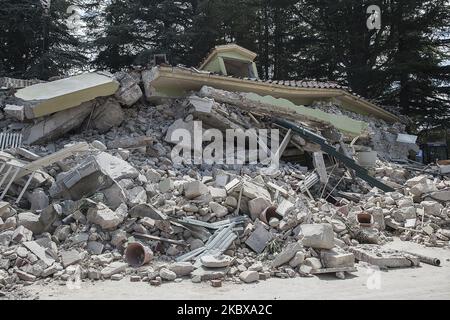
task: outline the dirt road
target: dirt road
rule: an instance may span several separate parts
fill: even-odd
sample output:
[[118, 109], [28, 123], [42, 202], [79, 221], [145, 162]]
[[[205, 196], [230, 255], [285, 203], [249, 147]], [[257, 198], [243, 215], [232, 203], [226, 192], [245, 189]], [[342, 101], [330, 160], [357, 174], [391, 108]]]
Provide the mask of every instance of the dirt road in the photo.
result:
[[409, 299], [450, 299], [450, 249], [428, 248], [407, 242], [402, 242], [398, 239], [392, 243], [388, 243], [388, 247], [407, 250], [440, 258], [442, 267], [436, 267], [424, 264], [417, 268], [393, 269], [375, 274], [366, 268], [359, 267], [357, 272], [343, 280], [339, 280], [333, 275], [324, 275], [319, 277], [286, 279], [274, 278], [254, 284], [243, 285], [225, 282], [222, 288], [213, 288], [208, 283], [196, 284], [187, 279], [179, 283], [166, 283], [159, 287], [153, 287], [146, 283], [131, 283], [127, 277], [121, 281], [83, 282], [80, 289], [72, 290], [64, 285], [53, 284], [47, 285], [34, 285], [26, 288], [33, 296], [37, 296], [41, 299], [152, 299], [231, 299], [235, 300], [246, 299]]

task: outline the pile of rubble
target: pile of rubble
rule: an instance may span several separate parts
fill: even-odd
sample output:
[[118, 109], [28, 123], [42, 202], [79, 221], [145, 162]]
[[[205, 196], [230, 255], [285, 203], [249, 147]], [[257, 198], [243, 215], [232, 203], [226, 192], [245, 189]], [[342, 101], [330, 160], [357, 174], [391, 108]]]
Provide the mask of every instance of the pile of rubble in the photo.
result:
[[[196, 119], [213, 128], [269, 128], [274, 125], [262, 108], [251, 112], [245, 106], [216, 101], [206, 96], [211, 90], [206, 87], [189, 97], [153, 104], [143, 100], [139, 72], [118, 73], [114, 78], [102, 74], [103, 87], [74, 106], [55, 98], [24, 103], [25, 94], [3, 96], [0, 126], [21, 131], [26, 146], [6, 147], [0, 154], [0, 291], [11, 291], [36, 281], [100, 280], [104, 279], [121, 280], [127, 273], [132, 281], [145, 281], [155, 285], [189, 276], [193, 282], [209, 281], [219, 287], [222, 280], [249, 283], [275, 276], [283, 278], [328, 273], [344, 278], [346, 272], [354, 272], [357, 260], [377, 264], [375, 251], [394, 236], [431, 246], [448, 246], [450, 238], [450, 180], [444, 176], [420, 175], [399, 165], [378, 160], [368, 172], [394, 191], [386, 193], [371, 185], [371, 177], [352, 161], [347, 164], [336, 161], [333, 153], [325, 157], [319, 144], [283, 130], [291, 149], [285, 147], [293, 161], [281, 161], [278, 169], [269, 171], [265, 165], [174, 164], [170, 156], [175, 141], [171, 141], [171, 132], [178, 128], [190, 129]], [[417, 266], [421, 258], [409, 253], [391, 251], [379, 266]], [[331, 145], [340, 145], [348, 159], [352, 159], [351, 147], [339, 137], [327, 138]], [[306, 127], [320, 134], [319, 127], [330, 133], [330, 127], [311, 122]], [[313, 155], [312, 168], [304, 161]], [[373, 130], [383, 131], [380, 126], [373, 126]], [[356, 168], [355, 172], [347, 167], [351, 164]]]

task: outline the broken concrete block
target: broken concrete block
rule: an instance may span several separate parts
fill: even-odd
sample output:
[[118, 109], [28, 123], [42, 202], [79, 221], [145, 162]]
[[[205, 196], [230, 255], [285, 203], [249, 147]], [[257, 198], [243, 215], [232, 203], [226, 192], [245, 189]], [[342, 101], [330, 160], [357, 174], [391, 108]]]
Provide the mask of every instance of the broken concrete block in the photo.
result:
[[23, 121], [25, 118], [25, 110], [24, 106], [14, 105], [6, 104], [5, 108], [3, 110], [5, 114], [10, 116], [20, 121]]
[[305, 253], [301, 251], [298, 251], [294, 256], [289, 262], [289, 265], [293, 268], [297, 267], [298, 266], [304, 262], [306, 257]]
[[229, 196], [227, 198], [226, 196], [225, 203], [226, 205], [231, 207], [233, 208], [237, 208], [238, 202], [238, 201], [235, 197]]
[[444, 208], [443, 205], [438, 202], [434, 201], [423, 201], [420, 203], [424, 210], [424, 213], [429, 215], [440, 216], [441, 214], [442, 209]]
[[112, 185], [109, 187], [100, 191], [103, 193], [104, 197], [104, 202], [107, 206], [113, 210], [116, 210], [121, 204], [126, 202], [127, 200], [127, 194], [117, 182], [113, 181]]
[[51, 82], [37, 84], [18, 90], [15, 95], [19, 99], [23, 100], [25, 104], [25, 114], [28, 119], [40, 117], [60, 111], [76, 107], [85, 102], [90, 101], [98, 97], [111, 95], [115, 93], [119, 87], [119, 83], [110, 75], [105, 73], [87, 73]]
[[159, 182], [159, 189], [161, 193], [166, 193], [174, 189], [174, 183], [170, 177]]
[[259, 272], [263, 269], [263, 265], [261, 261], [258, 261], [256, 262], [249, 267], [248, 268], [249, 271], [255, 271]]
[[35, 124], [25, 128], [23, 132], [23, 138], [25, 143], [30, 144], [42, 143], [59, 138], [76, 128], [80, 127], [84, 120], [90, 115], [93, 106], [90, 101], [79, 106], [66, 111], [58, 112], [43, 120]]
[[436, 201], [446, 202], [450, 201], [450, 190], [442, 190], [440, 191], [432, 192], [429, 196], [433, 199], [438, 200]]
[[251, 271], [247, 270], [248, 271], [241, 272], [239, 276], [239, 277], [242, 281], [246, 283], [250, 283], [255, 282], [259, 280], [259, 273], [255, 271]]
[[313, 248], [330, 249], [334, 247], [334, 234], [333, 229], [331, 224], [304, 224], [300, 226], [301, 232], [303, 236], [302, 240], [301, 240], [304, 246], [312, 247]]
[[224, 199], [227, 197], [227, 193], [225, 189], [223, 188], [221, 188], [209, 187], [209, 189], [212, 199]]
[[119, 82], [120, 86], [118, 90], [115, 94], [115, 96], [121, 104], [129, 107], [135, 104], [143, 95], [143, 93], [138, 83], [132, 76], [125, 72], [119, 72], [114, 75]]
[[18, 219], [17, 223], [19, 226], [23, 226], [33, 232], [33, 234], [40, 234], [45, 231], [44, 230], [44, 226], [40, 223], [39, 216], [34, 214], [30, 212], [23, 212], [18, 214]]
[[106, 279], [111, 277], [112, 275], [120, 273], [125, 271], [127, 267], [127, 263], [116, 261], [117, 262], [113, 262], [106, 267], [101, 270], [101, 276]]
[[217, 218], [221, 218], [227, 215], [228, 213], [228, 209], [225, 207], [215, 202], [209, 202], [209, 206], [214, 214]]
[[146, 171], [145, 175], [149, 182], [150, 181], [152, 183], [159, 183], [159, 182], [161, 179], [161, 174], [157, 171], [154, 169], [150, 169]]
[[92, 128], [96, 130], [100, 133], [104, 133], [110, 130], [111, 128], [120, 126], [120, 125], [125, 119], [125, 115], [118, 101], [110, 98], [106, 100], [102, 105], [96, 106], [92, 115], [89, 119], [88, 128]]
[[110, 142], [109, 140], [107, 145], [109, 149], [118, 149], [118, 151], [127, 151], [123, 149], [138, 149], [143, 147], [152, 146], [154, 142], [154, 138], [146, 136], [139, 136], [137, 137], [128, 137], [118, 138], [111, 141]]
[[14, 241], [16, 243], [23, 243], [21, 242], [31, 241], [33, 234], [31, 230], [29, 230], [22, 225], [18, 227], [17, 227], [12, 236], [12, 241]]
[[393, 211], [391, 215], [397, 222], [403, 222], [409, 219], [415, 219], [417, 216], [415, 207], [411, 206], [412, 207], [406, 207]]
[[189, 262], [176, 262], [168, 266], [168, 269], [176, 274], [177, 277], [181, 277], [190, 275], [194, 270], [195, 269], [193, 265]]
[[43, 210], [39, 216], [39, 220], [41, 224], [43, 227], [43, 231], [48, 231], [51, 226], [58, 218], [58, 217], [62, 215], [62, 209], [60, 205], [58, 204], [53, 204], [48, 206]]
[[349, 253], [337, 247], [327, 250], [321, 250], [320, 255], [322, 264], [326, 268], [348, 267], [352, 267], [355, 262], [355, 258], [353, 253]]
[[320, 260], [319, 259], [314, 257], [310, 257], [305, 260], [304, 265], [311, 267], [312, 270], [317, 270], [322, 268], [322, 264]]
[[193, 199], [198, 197], [204, 194], [209, 194], [209, 190], [208, 187], [199, 181], [193, 181], [185, 184], [184, 185], [184, 194], [187, 199]]
[[62, 195], [65, 199], [79, 200], [84, 197], [94, 194], [95, 192], [111, 185], [113, 182], [101, 169], [94, 157], [89, 157], [73, 169], [58, 176], [55, 182], [50, 189], [50, 195], [54, 198]]
[[[1, 273], [1, 269], [6, 270], [8, 270], [10, 266], [10, 260], [8, 259], [0, 259], [0, 271]], [[0, 282], [1, 284], [1, 280], [0, 278]]]
[[127, 196], [129, 203], [130, 207], [138, 204], [146, 203], [147, 201], [147, 195], [146, 191], [143, 187], [139, 186], [136, 187], [126, 191]]
[[263, 252], [268, 243], [273, 237], [273, 236], [270, 232], [265, 229], [263, 225], [259, 224], [256, 228], [254, 232], [249, 236], [245, 243], [250, 248], [257, 253], [259, 253]]
[[24, 242], [23, 245], [35, 255], [42, 261], [44, 262], [46, 266], [51, 266], [55, 261], [55, 259], [49, 255], [46, 251], [46, 248], [35, 241], [30, 241], [28, 242]]
[[427, 177], [423, 175], [419, 175], [419, 176], [414, 177], [406, 181], [406, 185], [411, 188], [412, 187], [418, 184], [422, 184], [427, 182], [428, 178]]
[[190, 104], [194, 107], [195, 111], [195, 112], [204, 113], [209, 113], [211, 112], [214, 105], [214, 100], [212, 99], [207, 98], [203, 98], [193, 95], [189, 97], [188, 97]]
[[115, 157], [105, 152], [101, 152], [101, 153], [95, 156], [95, 160], [103, 172], [108, 175], [112, 179], [118, 181], [122, 179], [128, 178], [133, 179], [137, 178], [139, 176], [139, 172], [127, 162], [117, 157]]
[[221, 279], [217, 279], [215, 280], [211, 280], [211, 282], [210, 282], [212, 287], [219, 288], [217, 287], [222, 287], [222, 281]]
[[196, 278], [197, 280], [198, 278], [198, 282], [211, 280], [220, 279], [224, 278], [228, 271], [228, 267], [222, 268], [207, 268], [203, 266], [201, 266], [192, 272], [191, 277], [192, 275], [192, 280], [193, 282], [197, 282]]
[[4, 231], [0, 233], [0, 245], [7, 247], [9, 246], [12, 240], [12, 236], [14, 232], [15, 231], [9, 230], [8, 231]]
[[76, 264], [82, 260], [82, 256], [81, 255], [77, 250], [73, 249], [69, 251], [62, 251], [61, 254], [61, 262], [64, 268], [68, 267], [68, 266]]
[[48, 277], [54, 274], [58, 271], [57, 268], [57, 267], [55, 264], [43, 270], [40, 276], [44, 278]]
[[418, 257], [408, 254], [394, 250], [384, 248], [380, 246], [371, 244], [363, 244], [356, 247], [349, 247], [348, 250], [352, 252], [357, 260], [367, 262], [367, 263], [381, 267], [396, 268], [416, 266], [420, 265], [420, 260]]
[[8, 202], [0, 201], [0, 219], [1, 217], [4, 221], [5, 220], [15, 214], [15, 210], [12, 208]]
[[437, 190], [436, 186], [429, 181], [427, 180], [428, 181], [424, 183], [420, 183], [415, 185], [410, 189], [410, 193], [415, 196], [420, 196], [426, 193], [432, 192]]
[[90, 254], [94, 255], [98, 255], [102, 254], [104, 247], [104, 246], [101, 242], [95, 241], [91, 241], [89, 242], [88, 243], [86, 249]]
[[16, 269], [15, 272], [19, 279], [25, 281], [33, 282], [35, 281], [37, 277], [31, 274], [25, 272], [18, 269]]
[[59, 225], [53, 233], [54, 237], [60, 242], [64, 242], [69, 236], [71, 232], [72, 231], [70, 226], [68, 225], [61, 225], [60, 227]]
[[130, 217], [135, 218], [142, 218], [146, 217], [150, 218], [154, 220], [164, 220], [168, 218], [168, 216], [153, 206], [149, 204], [141, 204], [134, 206], [129, 212]]
[[88, 279], [93, 280], [99, 280], [101, 278], [101, 274], [100, 271], [97, 270], [93, 268], [90, 268], [88, 271]]
[[[194, 145], [193, 140], [194, 142], [194, 121], [190, 121], [186, 122], [181, 119], [177, 119], [172, 125], [168, 127], [165, 138], [164, 137], [165, 142], [178, 145], [181, 147], [188, 148], [189, 151]], [[174, 134], [178, 131], [182, 132], [180, 131], [182, 130], [186, 130], [190, 133], [191, 141], [180, 141], [177, 134]]]
[[277, 213], [283, 217], [291, 211], [295, 206], [294, 204], [289, 201], [285, 199], [278, 205], [278, 206], [276, 210]]
[[[123, 203], [115, 212], [100, 202], [96, 207], [88, 209], [87, 215], [87, 220], [92, 223], [99, 225], [103, 230], [110, 230], [114, 229], [124, 221], [125, 215], [122, 214], [123, 210], [118, 210], [123, 206], [127, 207]], [[126, 215], [126, 209], [125, 212]]]
[[159, 272], [159, 276], [163, 279], [168, 281], [172, 281], [176, 279], [177, 277], [176, 273], [166, 268], [161, 268]]
[[122, 230], [117, 230], [111, 233], [111, 244], [117, 247], [127, 241], [127, 235], [126, 231]]
[[200, 258], [201, 263], [204, 267], [211, 268], [221, 268], [229, 266], [234, 260], [232, 257], [225, 255], [216, 256], [210, 255], [205, 255]]
[[[229, 194], [233, 193], [236, 188], [240, 185], [241, 182], [242, 181], [237, 178], [235, 178], [225, 185], [225, 189], [227, 192], [227, 194]], [[227, 174], [227, 178], [228, 180], [228, 176]], [[216, 184], [217, 186], [217, 182], [216, 180]], [[216, 179], [217, 181], [217, 178]]]
[[295, 242], [289, 244], [283, 249], [281, 253], [277, 254], [271, 264], [272, 267], [277, 267], [287, 263], [294, 257], [296, 253], [303, 249], [303, 245], [299, 242]]
[[9, 229], [15, 229], [17, 225], [17, 220], [15, 216], [13, 216], [8, 218], [3, 222], [2, 218], [0, 218], [0, 231], [1, 231]]
[[270, 201], [265, 198], [259, 197], [252, 200], [248, 201], [248, 207], [250, 215], [253, 221], [260, 217], [260, 214], [267, 208], [271, 206], [271, 205]]

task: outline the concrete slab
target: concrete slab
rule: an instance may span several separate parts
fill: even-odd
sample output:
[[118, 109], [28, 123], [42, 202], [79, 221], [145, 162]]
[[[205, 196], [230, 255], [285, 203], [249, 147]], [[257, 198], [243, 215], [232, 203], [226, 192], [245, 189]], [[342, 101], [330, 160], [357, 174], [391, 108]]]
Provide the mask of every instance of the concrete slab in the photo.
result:
[[80, 75], [46, 83], [42, 83], [34, 85], [18, 90], [15, 96], [25, 102], [25, 117], [29, 119], [40, 117], [60, 111], [75, 107], [83, 103], [94, 99], [98, 97], [113, 95], [119, 88], [119, 83], [114, 79], [112, 75], [105, 73], [86, 73]]

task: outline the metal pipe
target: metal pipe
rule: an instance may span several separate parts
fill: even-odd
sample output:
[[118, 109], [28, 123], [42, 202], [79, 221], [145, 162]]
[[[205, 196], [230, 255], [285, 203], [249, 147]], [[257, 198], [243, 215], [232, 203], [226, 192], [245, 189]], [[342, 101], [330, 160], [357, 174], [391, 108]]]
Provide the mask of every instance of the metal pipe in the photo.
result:
[[421, 262], [435, 266], [440, 266], [440, 260], [437, 258], [433, 258], [426, 256], [415, 253], [404, 251], [407, 253], [415, 256], [418, 257]]

